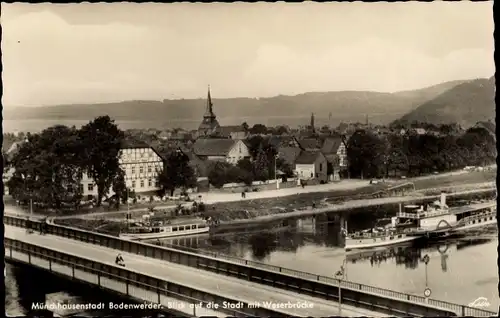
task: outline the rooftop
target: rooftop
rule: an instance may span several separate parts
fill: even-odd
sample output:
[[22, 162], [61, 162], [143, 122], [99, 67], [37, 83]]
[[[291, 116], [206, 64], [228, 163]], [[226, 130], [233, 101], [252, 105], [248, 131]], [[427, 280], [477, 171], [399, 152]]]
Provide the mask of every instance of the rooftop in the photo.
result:
[[296, 164], [313, 164], [321, 153], [320, 151], [302, 151], [296, 160]]
[[236, 141], [231, 139], [211, 138], [200, 138], [195, 141], [193, 148], [194, 153], [198, 156], [226, 156], [234, 145], [235, 145]]

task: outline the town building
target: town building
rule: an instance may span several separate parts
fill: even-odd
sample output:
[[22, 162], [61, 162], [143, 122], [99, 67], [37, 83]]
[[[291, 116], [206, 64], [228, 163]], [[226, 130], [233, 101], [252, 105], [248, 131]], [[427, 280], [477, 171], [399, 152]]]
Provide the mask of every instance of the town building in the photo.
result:
[[217, 138], [201, 138], [196, 140], [193, 146], [193, 153], [199, 158], [203, 160], [225, 161], [232, 164], [236, 164], [239, 160], [252, 157], [247, 145], [242, 140], [238, 140]]
[[216, 131], [218, 127], [220, 127], [219, 123], [217, 120], [216, 116], [213, 111], [213, 106], [211, 98], [210, 88], [209, 86], [208, 91], [206, 109], [201, 122], [198, 129], [198, 137], [202, 137], [209, 136], [213, 135]]
[[[347, 156], [346, 147], [343, 141], [342, 142], [342, 137], [338, 136], [339, 137], [328, 137], [324, 139], [323, 145], [321, 149], [322, 153], [326, 156], [328, 161], [332, 163], [337, 160], [340, 170], [347, 169]], [[332, 156], [337, 156], [338, 160], [334, 157]]]
[[235, 126], [219, 126], [215, 131], [214, 135], [217, 137], [221, 138], [225, 138], [239, 140], [243, 140], [247, 138], [248, 137], [248, 133], [241, 125], [237, 125]]
[[325, 183], [328, 181], [327, 162], [326, 158], [321, 151], [302, 151], [296, 160], [295, 166], [295, 170], [298, 178], [302, 180], [315, 181], [318, 183]]
[[[122, 143], [119, 159], [120, 168], [125, 172], [125, 181], [128, 188], [132, 189], [136, 193], [152, 193], [160, 189], [158, 181], [158, 177], [163, 168], [163, 160], [156, 150], [155, 150], [147, 144], [143, 142], [131, 139], [127, 139]], [[97, 187], [88, 174], [84, 173], [81, 182], [81, 187], [84, 197], [97, 196]]]

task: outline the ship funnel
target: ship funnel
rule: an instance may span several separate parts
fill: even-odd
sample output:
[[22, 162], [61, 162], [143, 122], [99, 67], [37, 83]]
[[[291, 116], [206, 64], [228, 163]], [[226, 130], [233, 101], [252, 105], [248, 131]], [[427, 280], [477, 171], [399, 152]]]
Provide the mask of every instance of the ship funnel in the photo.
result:
[[443, 207], [447, 206], [446, 205], [446, 193], [442, 192], [441, 191], [440, 204]]

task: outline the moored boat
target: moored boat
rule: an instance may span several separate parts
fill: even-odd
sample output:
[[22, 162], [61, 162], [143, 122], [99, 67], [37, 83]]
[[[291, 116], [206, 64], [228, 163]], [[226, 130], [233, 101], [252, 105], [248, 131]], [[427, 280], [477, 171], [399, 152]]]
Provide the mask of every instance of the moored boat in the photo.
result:
[[442, 193], [440, 200], [427, 205], [425, 210], [423, 206], [413, 205], [406, 205], [402, 211], [402, 208], [392, 220], [391, 225], [381, 229], [377, 228], [367, 230], [357, 233], [349, 234], [345, 231], [345, 250], [369, 248], [392, 245], [416, 240], [423, 237], [428, 237], [446, 235], [458, 231], [470, 229], [476, 227], [491, 225], [496, 223], [496, 202], [490, 201], [485, 203], [473, 204], [463, 207], [450, 209], [446, 203], [446, 194]]
[[206, 219], [191, 217], [183, 217], [181, 218], [174, 218], [161, 221], [147, 222], [149, 221], [141, 222], [136, 222], [129, 224], [126, 229], [118, 236], [121, 238], [133, 240], [139, 240], [158, 239], [183, 236], [203, 234], [208, 233], [210, 229], [211, 221]]

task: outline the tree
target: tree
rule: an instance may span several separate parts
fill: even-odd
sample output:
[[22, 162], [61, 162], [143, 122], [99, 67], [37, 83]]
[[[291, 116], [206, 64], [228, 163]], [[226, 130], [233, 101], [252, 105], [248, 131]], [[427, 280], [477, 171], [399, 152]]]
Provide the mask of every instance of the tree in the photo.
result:
[[253, 168], [254, 176], [255, 180], [259, 181], [263, 181], [268, 180], [269, 176], [269, 163], [268, 156], [264, 150], [262, 146], [261, 146], [258, 151], [256, 157], [254, 161], [254, 170]]
[[189, 157], [179, 150], [173, 151], [168, 154], [164, 164], [164, 170], [160, 173], [158, 181], [163, 192], [169, 192], [171, 197], [177, 188], [187, 189], [196, 187], [197, 181], [194, 170], [190, 164]]
[[250, 129], [250, 133], [253, 134], [267, 134], [268, 131], [266, 126], [262, 124], [256, 124], [251, 128]]
[[214, 187], [218, 188], [222, 188], [225, 183], [226, 185], [227, 181], [227, 171], [230, 167], [229, 163], [223, 162], [217, 162], [211, 166], [209, 170], [208, 177], [209, 183], [213, 185]]
[[46, 129], [39, 134], [31, 135], [27, 143], [22, 144], [19, 150], [14, 156], [12, 161], [15, 172], [8, 184], [10, 191], [14, 198], [25, 204], [32, 200], [37, 205], [47, 208], [59, 210], [68, 206], [77, 208], [81, 200], [82, 192], [80, 187], [82, 171], [81, 159], [79, 152], [82, 147], [76, 128], [69, 128], [65, 126], [58, 125]]
[[239, 160], [236, 166], [239, 170], [238, 173], [241, 175], [235, 179], [240, 180], [237, 182], [242, 182], [249, 186], [253, 183], [254, 179], [253, 170], [253, 166], [252, 162], [248, 159], [244, 158], [246, 159], [243, 159]]
[[251, 157], [254, 159], [255, 159], [259, 150], [262, 146], [264, 141], [264, 139], [262, 136], [258, 135], [254, 136], [253, 136], [247, 139], [247, 143]]
[[245, 132], [248, 132], [249, 130], [249, 126], [247, 122], [243, 122], [243, 124], [241, 125]]
[[372, 134], [364, 130], [357, 130], [349, 140], [347, 150], [347, 155], [349, 162], [350, 174], [357, 175], [362, 177], [377, 177], [382, 173], [381, 169], [384, 163], [384, 154], [387, 148], [385, 140], [383, 140]]
[[119, 157], [122, 144], [124, 140], [124, 134], [109, 116], [102, 116], [96, 118], [92, 121], [82, 127], [79, 134], [83, 144], [83, 151], [82, 156], [84, 160], [84, 167], [97, 186], [98, 191], [97, 206], [100, 206], [103, 198], [110, 188], [114, 179], [119, 172]]
[[275, 130], [275, 134], [278, 135], [288, 134], [289, 130], [286, 126], [280, 125], [281, 126], [277, 126]]
[[128, 199], [127, 196], [128, 196], [126, 183], [125, 180], [125, 172], [120, 168], [115, 176], [114, 176], [112, 184], [112, 189], [115, 194], [115, 201], [116, 209], [119, 210], [120, 204], [122, 202], [126, 203]]

